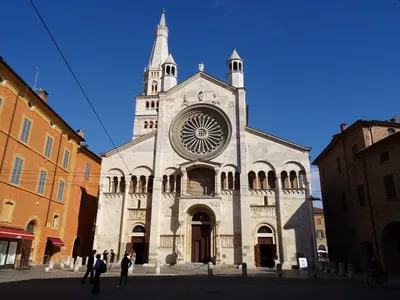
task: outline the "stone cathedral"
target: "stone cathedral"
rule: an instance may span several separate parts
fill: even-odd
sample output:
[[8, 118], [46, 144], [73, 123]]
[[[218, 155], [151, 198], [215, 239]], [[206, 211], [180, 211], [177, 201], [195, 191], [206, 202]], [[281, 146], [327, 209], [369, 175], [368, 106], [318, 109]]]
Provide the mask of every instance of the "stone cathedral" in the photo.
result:
[[197, 74], [178, 83], [178, 65], [169, 51], [166, 18], [163, 10], [160, 21], [155, 30], [155, 38], [148, 65], [144, 71], [143, 90], [136, 100], [133, 135], [132, 140], [117, 148], [103, 154], [98, 211], [94, 247], [98, 251], [114, 249], [120, 259], [124, 251], [135, 250], [137, 258], [136, 263], [153, 265], [159, 261], [164, 264], [209, 263], [230, 265], [244, 263], [250, 266], [273, 266], [275, 257], [287, 268], [298, 266], [298, 257], [306, 257], [310, 263], [315, 260], [314, 249], [312, 203], [310, 199], [311, 183], [309, 153], [311, 149], [247, 126], [248, 112], [244, 76], [244, 62], [235, 49], [226, 63], [227, 80], [223, 81], [205, 73], [203, 64], [199, 64]]

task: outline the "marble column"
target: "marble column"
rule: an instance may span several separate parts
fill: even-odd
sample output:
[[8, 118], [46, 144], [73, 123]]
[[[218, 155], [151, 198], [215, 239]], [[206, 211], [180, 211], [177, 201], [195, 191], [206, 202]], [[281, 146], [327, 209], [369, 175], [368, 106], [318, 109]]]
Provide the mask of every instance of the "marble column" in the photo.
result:
[[119, 246], [117, 256], [117, 260], [118, 262], [122, 258], [125, 251], [125, 246], [127, 236], [126, 232], [127, 230], [126, 226], [127, 228], [126, 220], [128, 212], [129, 193], [129, 189], [130, 185], [129, 181], [125, 181], [125, 190], [124, 195], [122, 200], [121, 215], [121, 219], [119, 241]]
[[188, 179], [187, 172], [186, 168], [182, 168], [184, 169], [181, 169], [182, 174], [181, 181], [181, 188], [182, 196], [186, 196], [187, 194]]
[[217, 195], [221, 195], [222, 189], [222, 183], [220, 179], [220, 170], [219, 168], [215, 168], [215, 194]]

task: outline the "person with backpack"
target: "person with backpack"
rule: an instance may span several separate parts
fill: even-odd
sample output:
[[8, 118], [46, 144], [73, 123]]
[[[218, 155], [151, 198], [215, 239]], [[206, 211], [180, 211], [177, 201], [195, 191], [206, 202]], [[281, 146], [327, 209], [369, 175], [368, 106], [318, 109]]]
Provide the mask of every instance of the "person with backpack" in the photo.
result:
[[93, 270], [94, 268], [95, 273], [93, 281], [93, 286], [92, 293], [100, 293], [100, 275], [103, 273], [107, 272], [107, 266], [105, 262], [101, 259], [101, 255], [97, 253], [96, 258], [97, 259]]
[[124, 286], [128, 285], [127, 284], [128, 272], [129, 267], [133, 264], [129, 258], [127, 252], [126, 254], [125, 252], [124, 257], [121, 262], [121, 269], [120, 282], [118, 287], [121, 287], [122, 285], [123, 280], [124, 282]]

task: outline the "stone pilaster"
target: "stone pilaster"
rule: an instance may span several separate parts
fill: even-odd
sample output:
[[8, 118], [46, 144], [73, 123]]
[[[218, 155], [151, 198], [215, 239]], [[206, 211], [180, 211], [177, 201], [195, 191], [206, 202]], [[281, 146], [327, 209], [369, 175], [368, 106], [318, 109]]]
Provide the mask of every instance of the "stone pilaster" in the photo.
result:
[[122, 203], [121, 214], [121, 224], [120, 228], [121, 228], [120, 232], [119, 247], [117, 257], [118, 262], [122, 257], [123, 254], [125, 250], [125, 245], [127, 236], [126, 232], [127, 230], [126, 226], [127, 226], [126, 222], [127, 214], [127, 210], [129, 193], [130, 185], [129, 181], [125, 181], [125, 190], [123, 199]]

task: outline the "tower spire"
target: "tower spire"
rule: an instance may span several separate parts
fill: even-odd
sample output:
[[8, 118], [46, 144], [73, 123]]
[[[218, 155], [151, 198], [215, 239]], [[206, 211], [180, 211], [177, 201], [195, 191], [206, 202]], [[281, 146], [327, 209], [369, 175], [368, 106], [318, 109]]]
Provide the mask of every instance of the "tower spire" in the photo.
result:
[[155, 41], [154, 41], [148, 68], [159, 68], [165, 61], [168, 57], [169, 53], [168, 46], [168, 28], [166, 24], [165, 9], [163, 9], [161, 15], [160, 21], [155, 30]]

